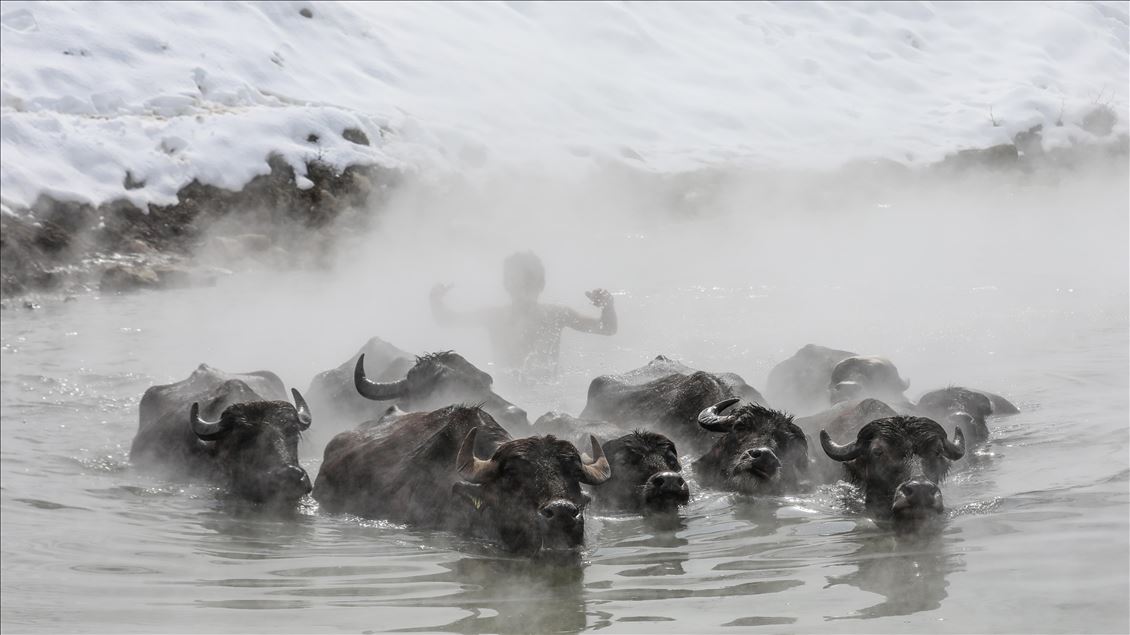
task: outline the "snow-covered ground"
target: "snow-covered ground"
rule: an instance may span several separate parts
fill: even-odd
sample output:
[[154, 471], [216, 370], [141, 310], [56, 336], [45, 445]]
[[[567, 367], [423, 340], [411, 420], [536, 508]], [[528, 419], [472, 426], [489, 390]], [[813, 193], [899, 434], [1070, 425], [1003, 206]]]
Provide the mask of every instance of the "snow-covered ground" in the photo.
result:
[[[123, 197], [138, 203], [174, 203], [177, 191], [193, 179], [235, 190], [267, 169], [267, 154], [279, 153], [303, 175], [305, 161], [320, 159], [339, 167], [360, 162], [465, 173], [514, 165], [560, 170], [622, 160], [650, 170], [685, 170], [711, 163], [829, 167], [857, 158], [885, 157], [912, 164], [934, 161], [957, 149], [1008, 143], [1017, 132], [1044, 123], [1044, 144], [1064, 144], [1091, 138], [1079, 125], [1087, 112], [1104, 103], [1119, 113], [1115, 134], [1127, 131], [1128, 12], [1126, 3], [530, 3], [65, 3], [3, 2], [0, 11], [2, 154], [0, 193], [5, 209], [25, 208], [41, 194], [96, 204]], [[363, 131], [372, 145], [355, 144], [341, 135], [349, 127]]]

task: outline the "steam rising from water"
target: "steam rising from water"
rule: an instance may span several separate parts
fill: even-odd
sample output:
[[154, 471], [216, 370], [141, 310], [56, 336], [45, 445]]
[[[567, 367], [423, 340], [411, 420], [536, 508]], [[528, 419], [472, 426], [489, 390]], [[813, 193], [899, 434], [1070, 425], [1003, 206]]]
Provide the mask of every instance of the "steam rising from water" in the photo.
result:
[[[1068, 301], [1118, 305], [1128, 286], [1125, 161], [1084, 173], [1019, 176], [979, 173], [961, 177], [927, 177], [885, 168], [818, 174], [709, 170], [678, 176], [630, 173], [612, 168], [582, 177], [550, 177], [541, 172], [496, 174], [488, 178], [418, 178], [400, 187], [374, 216], [372, 231], [340, 241], [331, 269], [300, 274], [236, 276], [213, 290], [199, 290], [199, 310], [162, 316], [167, 346], [160, 356], [160, 374], [179, 379], [202, 360], [226, 369], [271, 368], [302, 389], [313, 375], [345, 361], [370, 336], [377, 335], [413, 353], [454, 348], [492, 373], [505, 390], [507, 373], [493, 364], [483, 331], [435, 326], [427, 307], [427, 291], [437, 282], [455, 283], [448, 300], [453, 308], [470, 309], [507, 302], [501, 283], [501, 261], [512, 250], [533, 249], [548, 268], [544, 299], [595, 314], [582, 292], [600, 286], [615, 292], [621, 332], [610, 339], [566, 332], [562, 350], [563, 384], [534, 397], [502, 393], [537, 415], [541, 405], [580, 410], [586, 381], [597, 374], [636, 367], [660, 352], [711, 368], [737, 371], [759, 387], [771, 366], [809, 342], [892, 356], [914, 383], [911, 392], [954, 382], [993, 381], [977, 372], [989, 356], [1006, 354], [991, 340], [1003, 307], [1031, 306], [1033, 312]], [[947, 340], [955, 332], [967, 343], [958, 351]], [[1044, 328], [1035, 317], [1024, 329]]]

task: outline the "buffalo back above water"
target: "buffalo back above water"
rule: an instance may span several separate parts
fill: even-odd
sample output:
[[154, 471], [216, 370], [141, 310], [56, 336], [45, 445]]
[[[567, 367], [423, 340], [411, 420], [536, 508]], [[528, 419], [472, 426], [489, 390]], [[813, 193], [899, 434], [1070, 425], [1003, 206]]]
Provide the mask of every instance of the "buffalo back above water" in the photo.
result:
[[[281, 392], [282, 383], [274, 373], [262, 371], [240, 375], [229, 374], [202, 364], [188, 379], [172, 384], [152, 387], [146, 391], [139, 408], [139, 428], [131, 445], [130, 458], [135, 465], [172, 476], [205, 478], [224, 486], [237, 495], [256, 501], [277, 500], [292, 501], [309, 491], [309, 479], [298, 463], [297, 446], [300, 433], [311, 425], [310, 412], [300, 394], [294, 391], [297, 407], [281, 399], [270, 399]], [[253, 388], [258, 386], [268, 397]]]
[[835, 403], [866, 398], [877, 398], [890, 403], [908, 403], [903, 393], [909, 388], [909, 381], [901, 377], [897, 368], [891, 361], [883, 357], [871, 355], [858, 355], [843, 359], [833, 368], [828, 387], [831, 402]]
[[920, 414], [948, 424], [960, 425], [968, 442], [972, 444], [981, 444], [989, 438], [988, 418], [995, 415], [1010, 415], [1020, 412], [1013, 404], [1003, 397], [982, 391], [953, 386], [928, 392], [919, 399], [915, 409]]
[[305, 395], [313, 411], [318, 413], [320, 425], [327, 424], [326, 429], [342, 430], [351, 428], [359, 422], [378, 417], [392, 402], [382, 405], [360, 395], [354, 385], [354, 371], [359, 358], [364, 354], [369, 375], [377, 381], [389, 382], [404, 378], [415, 363], [414, 356], [377, 337], [373, 337], [364, 344], [359, 351], [336, 368], [322, 372], [315, 376]]
[[830, 405], [828, 389], [833, 369], [842, 360], [856, 355], [856, 353], [809, 344], [800, 349], [789, 358], [779, 363], [770, 371], [766, 386], [766, 395], [775, 406], [789, 412], [803, 415], [822, 411]]
[[483, 409], [466, 406], [450, 406], [436, 411], [407, 413], [389, 420], [385, 425], [341, 433], [327, 446], [313, 495], [328, 512], [342, 512], [464, 532], [496, 540], [517, 551], [537, 550], [541, 546], [575, 547], [583, 542], [583, 508], [587, 502], [579, 484], [608, 480], [607, 463], [597, 444], [590, 459], [584, 460], [573, 444], [549, 436], [514, 439]]
[[641, 382], [643, 372], [626, 380], [617, 375], [599, 376], [590, 383], [587, 403], [581, 414], [582, 419], [609, 421], [627, 432], [636, 427], [641, 427], [665, 434], [686, 451], [701, 452], [712, 443], [710, 435], [696, 425], [698, 414], [705, 408], [727, 398], [751, 395], [753, 401], [763, 401], [761, 395], [742, 380], [740, 385], [722, 375], [695, 370], [689, 374], [677, 373]]

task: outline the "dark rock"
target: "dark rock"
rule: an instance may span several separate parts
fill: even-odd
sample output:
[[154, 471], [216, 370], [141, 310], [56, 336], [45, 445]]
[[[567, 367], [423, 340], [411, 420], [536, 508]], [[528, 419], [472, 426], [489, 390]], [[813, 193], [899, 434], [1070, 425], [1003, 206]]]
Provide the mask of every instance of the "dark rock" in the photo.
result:
[[[348, 212], [349, 219], [338, 231], [352, 233], [367, 226], [372, 197], [383, 197], [398, 180], [398, 173], [376, 166], [356, 165], [339, 172], [327, 164], [313, 161], [306, 166], [306, 176], [315, 186], [299, 190], [295, 170], [283, 158], [273, 155], [268, 157], [269, 173], [252, 179], [241, 191], [231, 191], [193, 181], [179, 190], [176, 204], [141, 209], [124, 199], [95, 206], [40, 197], [24, 216], [4, 214], [0, 219], [0, 295], [7, 297], [93, 278], [100, 286], [104, 277], [106, 289], [143, 288], [153, 284], [145, 274], [131, 275], [127, 270], [108, 274], [92, 269], [90, 263], [104, 259], [105, 254], [131, 254], [152, 258], [156, 256], [188, 257], [197, 251], [206, 235], [234, 235], [240, 250], [271, 256], [285, 254], [288, 267], [322, 260], [331, 249], [336, 233], [324, 231]], [[355, 143], [369, 143], [357, 129], [350, 140]], [[168, 273], [168, 284], [178, 284], [179, 274]]]
[[302, 8], [299, 12], [300, 15], [306, 18], [311, 18], [314, 16], [313, 15], [312, 11], [308, 8]]
[[127, 170], [123, 184], [124, 188], [128, 190], [136, 190], [144, 187], [146, 183], [144, 180], [136, 180], [133, 175], [132, 172]]
[[965, 171], [971, 169], [981, 169], [998, 170], [1014, 168], [1019, 165], [1019, 154], [1016, 144], [1002, 144], [982, 149], [967, 149], [948, 156], [936, 166], [942, 170], [955, 171]]
[[1097, 136], [1103, 137], [1111, 134], [1117, 121], [1117, 115], [1113, 109], [1106, 105], [1097, 105], [1088, 112], [1084, 117], [1082, 121], [1082, 125], [1083, 129]]
[[117, 293], [156, 288], [158, 287], [160, 280], [158, 276], [152, 269], [141, 267], [130, 267], [122, 265], [115, 265], [104, 271], [99, 284], [99, 290], [103, 293]]
[[360, 145], [369, 146], [370, 142], [367, 136], [364, 132], [356, 128], [347, 128], [342, 133], [342, 137], [348, 141]]

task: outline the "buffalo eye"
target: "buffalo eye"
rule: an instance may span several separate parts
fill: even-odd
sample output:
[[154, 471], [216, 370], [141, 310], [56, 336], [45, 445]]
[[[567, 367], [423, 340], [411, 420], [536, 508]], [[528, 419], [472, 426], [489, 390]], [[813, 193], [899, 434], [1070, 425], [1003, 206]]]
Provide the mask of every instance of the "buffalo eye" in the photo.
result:
[[665, 457], [668, 464], [672, 469], [676, 471], [680, 469], [678, 458], [676, 453], [673, 449], [669, 449]]

